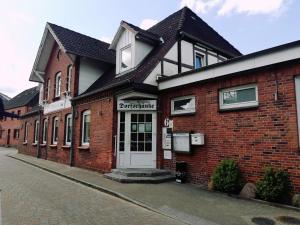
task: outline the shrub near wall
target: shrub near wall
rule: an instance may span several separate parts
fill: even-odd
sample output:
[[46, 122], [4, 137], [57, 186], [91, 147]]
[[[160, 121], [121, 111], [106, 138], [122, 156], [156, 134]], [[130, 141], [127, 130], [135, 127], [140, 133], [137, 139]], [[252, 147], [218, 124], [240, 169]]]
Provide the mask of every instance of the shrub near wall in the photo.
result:
[[214, 189], [222, 192], [231, 193], [238, 193], [241, 188], [241, 183], [242, 185], [241, 178], [241, 174], [239, 168], [237, 164], [234, 160], [228, 159], [222, 161], [221, 162], [217, 167], [214, 172], [212, 176], [213, 185]]

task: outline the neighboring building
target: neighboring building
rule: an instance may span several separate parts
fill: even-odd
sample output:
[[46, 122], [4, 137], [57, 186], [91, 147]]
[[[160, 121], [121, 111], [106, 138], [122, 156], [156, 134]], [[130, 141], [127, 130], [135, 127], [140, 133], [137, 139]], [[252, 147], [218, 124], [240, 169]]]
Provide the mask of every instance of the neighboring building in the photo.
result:
[[[38, 106], [39, 91], [38, 87], [34, 87], [24, 91], [19, 94], [5, 103], [5, 111], [21, 116], [31, 111], [33, 108]], [[19, 145], [20, 133], [22, 129], [22, 124], [21, 120], [14, 118], [4, 117], [0, 122], [0, 146], [15, 146]]]
[[0, 93], [0, 100], [1, 98], [4, 104], [11, 99], [11, 98], [6, 95], [2, 93]]
[[40, 83], [40, 103], [43, 108], [42, 114], [28, 115], [23, 121], [23, 128], [35, 123], [34, 129], [27, 128], [23, 135], [24, 143], [18, 147], [20, 152], [80, 167], [108, 173], [112, 168], [162, 168], [174, 170], [176, 161], [186, 161], [188, 165], [188, 175], [191, 182], [206, 183], [220, 159], [233, 158], [238, 161], [246, 180], [255, 181], [262, 175], [264, 166], [281, 167], [289, 171], [295, 190], [300, 192], [299, 163], [299, 153], [298, 114], [300, 117], [300, 80], [297, 76], [300, 72], [300, 42], [295, 42], [244, 56], [235, 48], [189, 9], [185, 7], [149, 29], [145, 30], [123, 21], [110, 45], [67, 29], [48, 23], [29, 80]]

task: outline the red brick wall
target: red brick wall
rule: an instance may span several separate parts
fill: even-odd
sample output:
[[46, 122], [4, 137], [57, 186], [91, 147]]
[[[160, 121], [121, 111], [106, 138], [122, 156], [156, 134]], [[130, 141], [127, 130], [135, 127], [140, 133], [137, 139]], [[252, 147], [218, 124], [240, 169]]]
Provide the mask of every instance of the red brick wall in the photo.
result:
[[[18, 148], [19, 153], [35, 156], [37, 155], [37, 145], [34, 144], [34, 137], [35, 121], [38, 120], [39, 120], [39, 118], [38, 114], [34, 114], [36, 115], [31, 115], [30, 117], [22, 118], [24, 119], [20, 120], [22, 123], [20, 131], [20, 136]], [[28, 123], [28, 134], [27, 143], [24, 143], [25, 129], [25, 124]]]
[[[2, 135], [0, 138], [0, 146], [5, 146], [8, 144], [8, 140], [9, 138], [9, 145], [12, 146], [17, 146], [20, 138], [14, 138], [14, 130], [18, 128], [20, 133], [21, 124], [22, 124], [21, 120], [9, 118], [4, 119], [6, 120], [0, 120], [0, 130], [2, 130]], [[27, 107], [23, 106], [25, 107], [20, 107], [8, 110], [7, 111], [12, 113], [13, 111], [16, 115], [19, 110], [21, 115], [27, 112]], [[8, 129], [9, 131], [10, 129], [10, 134], [8, 138]]]
[[[75, 155], [75, 166], [85, 168], [102, 172], [106, 172], [110, 171], [113, 167], [114, 159], [113, 152], [114, 154], [114, 142], [113, 137], [115, 128], [114, 121], [114, 117], [116, 117], [116, 113], [114, 110], [114, 99], [111, 94], [110, 94], [105, 97], [97, 100], [89, 99], [84, 102], [79, 103], [77, 107], [76, 106], [77, 115], [75, 119], [76, 128], [75, 129], [75, 141], [74, 145]], [[78, 148], [81, 146], [81, 138], [82, 116], [83, 112], [90, 109], [91, 115], [91, 126], [90, 141], [89, 150], [84, 150]]]
[[[300, 65], [288, 65], [249, 74], [246, 74], [220, 80], [211, 81], [207, 83], [181, 88], [162, 94], [163, 118], [169, 117], [174, 120], [174, 131], [186, 131], [201, 132], [205, 134], [205, 146], [192, 146], [192, 155], [177, 154], [173, 154], [173, 160], [165, 160], [164, 164], [165, 168], [174, 168], [175, 160], [183, 160], [188, 162], [188, 167], [190, 179], [194, 182], [202, 183], [206, 183], [211, 175], [214, 169], [222, 159], [229, 158], [235, 159], [239, 164], [244, 176], [247, 181], [256, 182], [262, 175], [264, 167], [269, 166], [280, 168], [287, 169], [291, 177], [295, 190], [300, 192], [300, 154], [298, 140], [297, 121], [295, 91], [294, 76], [300, 73]], [[219, 105], [218, 95], [219, 89], [248, 84], [252, 83], [258, 84], [259, 100], [259, 107], [256, 109], [250, 109], [239, 111], [219, 112]], [[170, 116], [170, 99], [186, 95], [196, 95], [196, 114], [191, 116]], [[278, 82], [278, 88], [279, 94], [278, 101], [273, 100], [276, 89], [275, 81], [277, 76]], [[161, 151], [161, 142], [159, 139], [158, 145]], [[160, 123], [163, 124], [161, 119]]]

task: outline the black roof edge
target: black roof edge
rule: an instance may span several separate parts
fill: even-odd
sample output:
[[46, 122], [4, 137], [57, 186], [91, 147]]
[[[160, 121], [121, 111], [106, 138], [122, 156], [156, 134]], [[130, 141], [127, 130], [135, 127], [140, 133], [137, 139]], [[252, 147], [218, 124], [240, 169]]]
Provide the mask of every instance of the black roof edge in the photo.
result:
[[299, 45], [300, 45], [300, 40], [299, 40], [292, 42], [277, 46], [262, 50], [245, 55], [237, 57], [221, 62], [207, 66], [203, 67], [203, 68], [191, 70], [180, 74], [178, 74], [171, 76], [162, 77], [162, 78], [158, 80], [158, 82], [162, 82], [168, 80], [175, 79], [175, 78], [184, 76], [192, 74], [198, 72], [207, 70], [236, 62], [251, 58], [257, 56], [273, 52], [289, 48]]
[[40, 109], [35, 109], [37, 110], [30, 111], [20, 116], [21, 120], [23, 118], [25, 118], [32, 115], [38, 114], [40, 111]]
[[99, 62], [103, 62], [111, 65], [115, 65], [115, 63], [111, 62], [110, 62], [107, 60], [101, 59], [101, 60], [94, 57], [84, 56], [77, 53], [71, 52], [73, 51], [66, 50], [66, 53], [75, 55], [75, 56], [83, 58], [87, 58], [93, 60], [95, 60]]
[[214, 50], [215, 50], [220, 53], [225, 54], [227, 56], [229, 56], [233, 58], [236, 57], [242, 56], [243, 55], [238, 49], [234, 48], [239, 52], [240, 52], [240, 55], [238, 55], [234, 54], [222, 49], [215, 46], [194, 36], [187, 33], [183, 31], [179, 31], [179, 33], [182, 37], [182, 38], [186, 37], [200, 43], [204, 44], [204, 45], [209, 47]]

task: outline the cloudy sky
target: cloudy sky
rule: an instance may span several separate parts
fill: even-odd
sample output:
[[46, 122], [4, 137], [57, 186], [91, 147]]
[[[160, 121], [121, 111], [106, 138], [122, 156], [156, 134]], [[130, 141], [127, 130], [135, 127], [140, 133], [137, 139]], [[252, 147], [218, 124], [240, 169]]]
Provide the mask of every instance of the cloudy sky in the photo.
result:
[[294, 0], [125, 0], [28, 0], [0, 0], [0, 47], [1, 51], [0, 60], [0, 92], [4, 93], [11, 97], [25, 89], [37, 85], [28, 81], [29, 76], [42, 36], [45, 25], [47, 21], [69, 28], [99, 39], [109, 42], [113, 37], [121, 20], [125, 20], [136, 25], [147, 28], [184, 6], [188, 6], [244, 54], [260, 50], [300, 39], [299, 23], [300, 19], [300, 1]]

